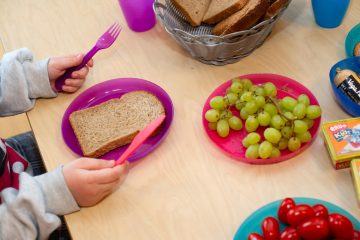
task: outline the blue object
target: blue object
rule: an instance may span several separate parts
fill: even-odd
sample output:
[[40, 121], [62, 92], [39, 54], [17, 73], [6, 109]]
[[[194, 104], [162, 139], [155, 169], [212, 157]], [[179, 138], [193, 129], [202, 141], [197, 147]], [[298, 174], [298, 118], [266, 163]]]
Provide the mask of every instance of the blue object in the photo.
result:
[[360, 42], [360, 23], [351, 29], [346, 38], [345, 43], [345, 47], [346, 53], [348, 57], [353, 56], [353, 52], [356, 44], [359, 42]]
[[355, 117], [359, 117], [360, 115], [360, 105], [354, 102], [337, 88], [334, 82], [334, 79], [337, 73], [335, 68], [339, 68], [343, 70], [345, 69], [349, 69], [353, 71], [357, 74], [359, 74], [360, 72], [360, 58], [359, 56], [357, 57], [350, 57], [343, 60], [335, 64], [331, 69], [329, 74], [330, 78], [330, 82], [336, 99], [340, 105], [346, 112]]
[[312, 4], [315, 20], [317, 24], [321, 27], [326, 28], [335, 28], [339, 26], [340, 25], [347, 10], [350, 0], [312, 0]]
[[[255, 232], [262, 235], [261, 226], [263, 219], [267, 217], [272, 216], [277, 219], [277, 211], [279, 207], [282, 200], [279, 200], [268, 204], [259, 209], [249, 216], [241, 225], [234, 236], [234, 240], [246, 240], [249, 234]], [[296, 204], [307, 204], [312, 206], [316, 204], [323, 204], [328, 209], [329, 213], [338, 213], [344, 215], [352, 221], [353, 225], [356, 230], [360, 230], [360, 222], [354, 217], [349, 213], [341, 208], [331, 203], [321, 200], [312, 198], [296, 197], [298, 198], [293, 198]], [[285, 229], [285, 225], [280, 223], [281, 231]]]

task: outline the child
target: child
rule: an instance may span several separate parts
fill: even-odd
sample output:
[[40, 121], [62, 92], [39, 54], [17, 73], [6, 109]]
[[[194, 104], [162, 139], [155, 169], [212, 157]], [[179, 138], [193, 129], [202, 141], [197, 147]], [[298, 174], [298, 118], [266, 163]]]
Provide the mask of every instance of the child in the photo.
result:
[[[123, 180], [127, 173], [127, 164], [114, 167], [114, 161], [108, 161], [86, 158], [81, 158], [73, 161], [50, 172], [45, 173], [35, 141], [31, 133], [27, 133], [5, 140], [0, 139], [0, 239], [46, 239], [60, 226], [61, 221], [58, 215], [63, 215], [79, 210], [79, 207], [95, 205], [114, 190]], [[67, 68], [79, 65], [82, 61], [83, 55], [57, 57], [35, 62], [30, 51], [26, 49], [20, 49], [4, 55], [3, 59], [0, 63], [0, 116], [6, 116], [24, 112], [34, 107], [36, 98], [49, 98], [56, 97], [57, 93], [54, 86], [55, 80], [63, 74]], [[66, 79], [63, 91], [68, 93], [77, 91], [84, 82], [89, 69], [93, 64], [92, 59], [85, 67], [78, 71], [72, 73], [71, 79]]]

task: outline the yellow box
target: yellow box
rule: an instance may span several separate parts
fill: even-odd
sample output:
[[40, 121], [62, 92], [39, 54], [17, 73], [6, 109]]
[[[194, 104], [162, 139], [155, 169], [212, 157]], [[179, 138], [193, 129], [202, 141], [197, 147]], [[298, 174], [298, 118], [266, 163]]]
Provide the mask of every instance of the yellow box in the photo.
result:
[[326, 145], [329, 151], [331, 159], [335, 169], [341, 169], [350, 167], [350, 161], [355, 158], [360, 157], [360, 118], [351, 118], [353, 119], [348, 119], [336, 121], [331, 122], [323, 123], [321, 127], [325, 140]]
[[351, 172], [355, 189], [356, 193], [356, 195], [359, 205], [360, 203], [360, 159], [355, 159], [351, 161]]

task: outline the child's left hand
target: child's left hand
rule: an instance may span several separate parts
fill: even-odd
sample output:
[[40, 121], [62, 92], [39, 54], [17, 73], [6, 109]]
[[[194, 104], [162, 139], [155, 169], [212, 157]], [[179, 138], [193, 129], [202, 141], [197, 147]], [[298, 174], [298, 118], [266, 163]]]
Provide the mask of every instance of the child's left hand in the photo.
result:
[[[67, 69], [78, 65], [82, 62], [83, 58], [83, 54], [76, 55], [70, 55], [59, 57], [51, 57], [48, 64], [48, 71], [50, 83], [52, 87], [55, 92], [57, 91], [55, 87], [55, 80], [64, 74]], [[82, 86], [89, 71], [89, 67], [93, 67], [93, 60], [91, 59], [86, 65], [86, 66], [79, 70], [75, 71], [71, 74], [71, 78], [65, 80], [65, 84], [63, 85], [62, 90], [70, 93], [75, 92]]]

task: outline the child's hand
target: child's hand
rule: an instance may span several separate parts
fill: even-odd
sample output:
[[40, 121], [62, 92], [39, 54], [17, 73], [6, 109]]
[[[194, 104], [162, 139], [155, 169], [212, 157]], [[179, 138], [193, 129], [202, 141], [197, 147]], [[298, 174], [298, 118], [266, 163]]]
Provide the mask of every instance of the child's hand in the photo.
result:
[[[48, 64], [48, 71], [50, 83], [54, 91], [56, 91], [55, 84], [55, 80], [62, 76], [68, 68], [72, 67], [77, 66], [82, 62], [83, 58], [83, 54], [76, 55], [71, 55], [59, 57], [51, 57]], [[76, 91], [82, 86], [89, 71], [89, 67], [93, 67], [93, 60], [91, 59], [86, 65], [86, 66], [79, 70], [72, 73], [70, 78], [66, 80], [64, 86], [62, 87], [62, 91], [71, 93]]]
[[102, 160], [90, 158], [80, 158], [67, 164], [63, 168], [63, 174], [68, 187], [70, 190], [73, 196], [79, 205], [85, 207], [94, 205], [100, 201], [114, 190], [125, 178], [128, 172], [128, 164], [126, 161], [124, 164], [113, 167], [115, 163], [114, 161]]

